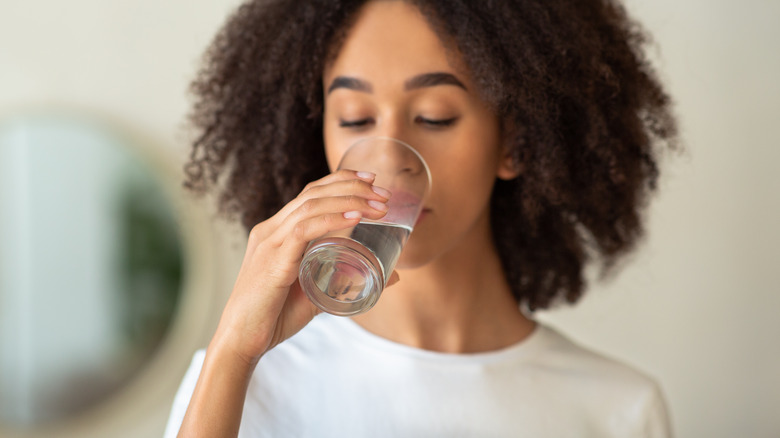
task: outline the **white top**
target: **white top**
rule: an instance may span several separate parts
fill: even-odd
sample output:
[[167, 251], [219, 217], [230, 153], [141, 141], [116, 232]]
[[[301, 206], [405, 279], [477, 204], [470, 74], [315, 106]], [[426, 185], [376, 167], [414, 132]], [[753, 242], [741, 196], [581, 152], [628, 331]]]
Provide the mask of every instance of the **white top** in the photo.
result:
[[[650, 378], [627, 366], [580, 347], [551, 328], [539, 324], [526, 340], [499, 351], [473, 354], [450, 354], [427, 351], [395, 343], [370, 333], [349, 319], [323, 314], [317, 317], [300, 332], [265, 355], [258, 365], [249, 385], [239, 437], [523, 437], [546, 438], [587, 437], [647, 437], [658, 438], [671, 436], [665, 405], [658, 385]], [[203, 363], [205, 351], [197, 352], [176, 396], [165, 435], [169, 438], [176, 436]]]

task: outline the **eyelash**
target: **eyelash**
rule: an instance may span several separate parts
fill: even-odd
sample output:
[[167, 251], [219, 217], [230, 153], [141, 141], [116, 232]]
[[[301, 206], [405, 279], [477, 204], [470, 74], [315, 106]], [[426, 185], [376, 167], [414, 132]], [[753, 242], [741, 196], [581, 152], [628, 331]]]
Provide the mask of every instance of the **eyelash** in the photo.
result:
[[348, 121], [344, 120], [340, 120], [339, 126], [341, 127], [348, 128], [357, 128], [365, 126], [365, 125], [371, 121], [371, 119], [360, 119], [362, 120]]
[[[458, 117], [449, 118], [449, 119], [436, 120], [426, 119], [419, 116], [415, 118], [415, 122], [418, 122], [427, 125], [431, 127], [440, 128], [447, 127], [453, 125], [457, 121]], [[346, 128], [358, 128], [363, 127], [374, 120], [367, 118], [363, 119], [351, 121], [341, 120], [339, 126]]]
[[415, 118], [415, 122], [419, 122], [430, 126], [440, 128], [450, 126], [454, 124], [457, 121], [458, 117], [454, 117], [447, 119], [434, 120], [428, 119], [419, 116]]

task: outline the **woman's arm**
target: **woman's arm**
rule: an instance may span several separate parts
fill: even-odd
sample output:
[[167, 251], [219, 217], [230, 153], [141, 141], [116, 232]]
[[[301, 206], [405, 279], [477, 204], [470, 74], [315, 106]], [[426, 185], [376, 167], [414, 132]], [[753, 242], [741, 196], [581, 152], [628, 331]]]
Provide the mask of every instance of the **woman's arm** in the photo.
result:
[[221, 351], [219, 346], [211, 344], [207, 351], [203, 366], [178, 435], [180, 437], [218, 437], [237, 436], [245, 397], [249, 380], [254, 369], [254, 364], [248, 363], [236, 357], [227, 351]]
[[238, 433], [249, 380], [263, 354], [301, 329], [318, 313], [318, 309], [307, 299], [297, 280], [298, 270], [304, 250], [310, 241], [332, 231], [356, 226], [361, 218], [380, 219], [387, 209], [377, 209], [368, 204], [369, 200], [379, 201], [383, 205], [389, 200], [382, 194], [387, 192], [373, 188], [374, 175], [343, 170], [308, 185], [301, 194], [271, 218], [255, 226], [250, 233], [244, 259], [231, 295], [221, 317], [217, 330], [208, 347], [202, 368], [179, 431], [178, 437], [235, 437]]

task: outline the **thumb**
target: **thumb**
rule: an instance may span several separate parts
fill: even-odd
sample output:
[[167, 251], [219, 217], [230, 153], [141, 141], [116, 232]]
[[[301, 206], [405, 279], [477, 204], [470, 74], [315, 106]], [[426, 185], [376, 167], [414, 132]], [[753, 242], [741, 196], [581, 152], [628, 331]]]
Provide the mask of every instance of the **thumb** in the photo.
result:
[[394, 270], [391, 274], [390, 276], [386, 287], [387, 287], [391, 286], [400, 281], [400, 277], [397, 271]]

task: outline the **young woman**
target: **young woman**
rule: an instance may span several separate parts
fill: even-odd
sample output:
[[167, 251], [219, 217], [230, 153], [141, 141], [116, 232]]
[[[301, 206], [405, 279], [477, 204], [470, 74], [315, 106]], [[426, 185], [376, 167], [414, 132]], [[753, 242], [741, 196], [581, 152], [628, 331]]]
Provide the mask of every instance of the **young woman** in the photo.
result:
[[[590, 260], [608, 268], [642, 235], [642, 209], [657, 180], [656, 150], [675, 141], [668, 99], [642, 55], [642, 36], [617, 3], [607, 0], [400, 1], [265, 1], [241, 5], [215, 40], [193, 89], [198, 98], [193, 115], [200, 132], [187, 171], [189, 187], [199, 192], [220, 187], [222, 211], [239, 214], [249, 233], [245, 258], [217, 330], [207, 349], [197, 353], [176, 397], [166, 436], [399, 436], [668, 437], [669, 424], [658, 384], [640, 372], [576, 345], [557, 332], [534, 321], [532, 312], [564, 301], [575, 303], [584, 292], [583, 268]], [[348, 145], [367, 136], [395, 137], [415, 146], [430, 166], [434, 186], [423, 213], [377, 306], [353, 319], [319, 314], [297, 284], [298, 267], [308, 242], [328, 232], [355, 226], [361, 218], [378, 219], [386, 213], [387, 192], [359, 169], [331, 173]]]

